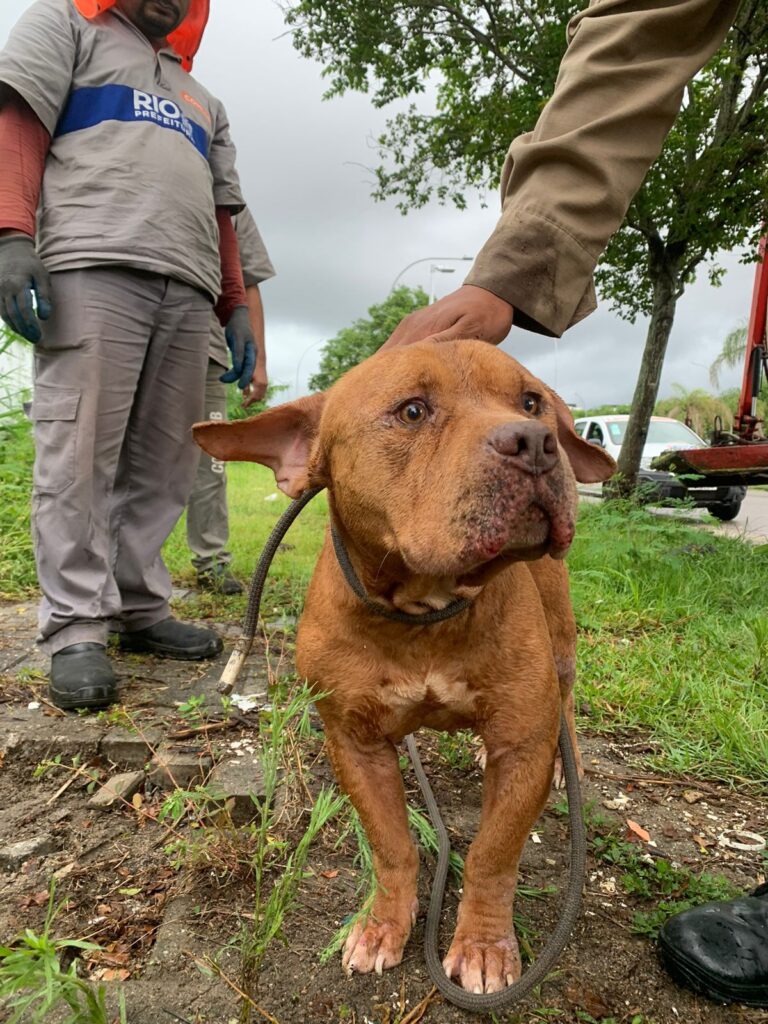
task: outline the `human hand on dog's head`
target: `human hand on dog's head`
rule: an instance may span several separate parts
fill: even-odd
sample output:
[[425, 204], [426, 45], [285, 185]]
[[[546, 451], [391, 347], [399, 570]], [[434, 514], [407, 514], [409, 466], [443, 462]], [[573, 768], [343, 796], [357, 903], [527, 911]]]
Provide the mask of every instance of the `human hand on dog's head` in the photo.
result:
[[498, 344], [506, 338], [513, 324], [514, 309], [510, 304], [484, 288], [470, 285], [464, 285], [437, 301], [408, 315], [401, 322], [379, 351], [411, 344], [424, 339], [441, 342], [450, 340], [471, 338]]

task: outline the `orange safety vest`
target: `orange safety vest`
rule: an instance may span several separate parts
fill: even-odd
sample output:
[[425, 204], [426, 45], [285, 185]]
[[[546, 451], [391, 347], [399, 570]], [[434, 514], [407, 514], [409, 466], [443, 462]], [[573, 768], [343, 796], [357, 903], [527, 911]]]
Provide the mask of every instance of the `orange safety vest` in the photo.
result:
[[[209, 15], [210, 0], [191, 0], [190, 7], [187, 15], [178, 27], [168, 35], [167, 42], [181, 59], [182, 65], [187, 72], [191, 71], [193, 60], [199, 48]], [[82, 16], [90, 20], [107, 11], [114, 6], [116, 0], [73, 0], [75, 7]]]

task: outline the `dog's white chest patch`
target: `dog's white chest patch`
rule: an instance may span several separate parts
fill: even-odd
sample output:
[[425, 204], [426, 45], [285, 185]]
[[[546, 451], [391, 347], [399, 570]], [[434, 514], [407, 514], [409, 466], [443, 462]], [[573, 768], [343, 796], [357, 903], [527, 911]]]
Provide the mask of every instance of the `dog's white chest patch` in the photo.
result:
[[466, 681], [435, 671], [430, 671], [424, 676], [410, 676], [392, 680], [386, 690], [390, 697], [391, 705], [403, 708], [421, 706], [447, 710], [459, 714], [471, 714], [474, 708], [475, 696]]

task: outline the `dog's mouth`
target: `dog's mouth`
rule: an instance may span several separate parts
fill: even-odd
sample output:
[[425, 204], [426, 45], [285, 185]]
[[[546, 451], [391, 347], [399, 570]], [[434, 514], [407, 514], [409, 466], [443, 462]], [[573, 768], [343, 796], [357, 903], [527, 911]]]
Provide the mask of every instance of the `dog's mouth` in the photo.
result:
[[574, 537], [575, 515], [575, 493], [571, 495], [567, 477], [554, 473], [534, 481], [499, 475], [469, 482], [455, 502], [455, 513], [439, 532], [417, 530], [414, 521], [393, 543], [408, 571], [412, 574], [456, 579], [460, 586], [479, 586], [512, 562], [535, 560], [547, 555], [555, 559], [563, 559]]
[[563, 558], [571, 545], [574, 534], [574, 505], [567, 499], [562, 480], [553, 479], [540, 482], [535, 488], [511, 488], [504, 486], [504, 481], [494, 481], [480, 501], [471, 503], [470, 512], [464, 515], [459, 525], [464, 536], [459, 562], [465, 567], [461, 575], [482, 570], [488, 563], [533, 560], [547, 554], [556, 559]]
[[556, 559], [562, 559], [568, 551], [574, 535], [574, 523], [570, 516], [553, 515], [533, 501], [522, 519], [510, 526], [508, 530], [500, 529], [485, 535], [462, 552], [464, 567], [457, 575], [457, 582], [462, 586], [479, 586], [509, 564], [520, 561], [534, 561], [546, 555]]

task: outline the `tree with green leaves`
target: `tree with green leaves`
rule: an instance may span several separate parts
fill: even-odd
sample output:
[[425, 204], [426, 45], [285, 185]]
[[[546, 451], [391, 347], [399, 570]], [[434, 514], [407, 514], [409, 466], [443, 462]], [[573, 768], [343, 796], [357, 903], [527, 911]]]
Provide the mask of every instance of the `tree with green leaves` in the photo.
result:
[[[742, 390], [738, 387], [733, 387], [721, 392], [718, 397], [729, 408], [730, 418], [730, 424], [735, 419], [739, 404]], [[768, 389], [763, 388], [760, 396], [757, 401], [756, 415], [765, 422], [768, 417]], [[729, 425], [724, 420], [724, 425]]]
[[565, 45], [566, 24], [584, 0], [408, 0], [387, 5], [368, 0], [289, 0], [284, 9], [294, 45], [304, 57], [319, 60], [329, 83], [327, 99], [352, 91], [369, 93], [374, 107], [383, 108], [393, 102], [434, 92], [436, 109], [426, 112], [413, 103], [389, 119], [384, 133], [376, 140], [381, 162], [376, 169], [375, 198], [394, 198], [404, 213], [435, 199], [464, 208], [468, 191], [497, 188], [503, 157], [513, 137], [532, 128], [552, 90]]
[[[556, 0], [408, 0], [389, 5], [362, 0], [293, 0], [286, 9], [298, 51], [323, 63], [331, 97], [351, 89], [370, 93], [375, 106], [418, 96], [433, 86], [436, 110], [426, 112], [413, 105], [391, 118], [378, 142], [381, 164], [376, 170], [378, 198], [396, 197], [404, 212], [434, 198], [463, 208], [469, 191], [495, 186], [510, 139], [531, 128], [552, 91], [565, 44], [565, 24], [584, 3]], [[625, 488], [633, 487], [652, 413], [677, 303], [701, 266], [706, 266], [711, 284], [719, 284], [723, 271], [716, 261], [718, 252], [744, 246], [754, 248], [765, 209], [765, 166], [768, 131], [768, 61], [768, 5], [765, 0], [742, 0], [734, 25], [722, 49], [687, 88], [683, 107], [661, 154], [630, 207], [624, 223], [609, 244], [597, 272], [597, 289], [619, 315], [633, 323], [641, 315], [649, 318], [645, 349], [619, 466]]]
[[727, 368], [731, 369], [743, 366], [746, 354], [748, 325], [745, 321], [731, 330], [724, 340], [722, 349], [710, 366], [710, 382], [714, 387], [718, 387], [721, 372]]
[[403, 317], [428, 304], [428, 295], [420, 288], [412, 289], [402, 286], [393, 290], [382, 303], [371, 306], [368, 311], [368, 317], [358, 319], [349, 327], [343, 329], [323, 347], [319, 371], [309, 379], [309, 386], [313, 391], [326, 390], [345, 372], [376, 352], [386, 340]]
[[689, 425], [699, 436], [706, 438], [712, 429], [716, 418], [719, 418], [725, 428], [730, 430], [732, 416], [729, 405], [719, 396], [713, 395], [701, 388], [687, 389], [679, 384], [673, 384], [674, 396], [658, 400], [653, 411], [655, 415], [671, 417]]
[[[727, 368], [739, 368], [743, 370], [747, 349], [748, 324], [746, 320], [731, 330], [725, 338], [721, 351], [710, 366], [710, 382], [715, 387], [719, 386], [720, 373]], [[757, 416], [765, 421], [766, 415], [766, 405], [768, 401], [768, 387], [763, 383], [757, 405]], [[731, 420], [735, 419], [741, 395], [740, 388], [734, 388], [725, 394], [734, 394], [734, 400], [729, 403], [731, 414]], [[729, 422], [728, 429], [733, 425]]]

